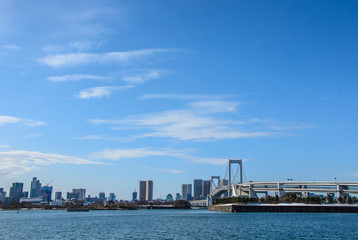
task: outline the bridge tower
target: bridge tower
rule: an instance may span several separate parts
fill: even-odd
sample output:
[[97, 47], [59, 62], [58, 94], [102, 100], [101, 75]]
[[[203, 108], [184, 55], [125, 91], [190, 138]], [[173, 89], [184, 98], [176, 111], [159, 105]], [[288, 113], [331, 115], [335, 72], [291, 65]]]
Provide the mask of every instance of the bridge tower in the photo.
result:
[[[238, 164], [238, 165], [240, 172], [240, 182], [238, 183], [242, 183], [243, 181], [242, 170], [242, 159], [235, 160], [231, 159], [229, 159], [228, 162], [228, 169], [229, 177], [228, 182], [229, 180], [229, 187], [230, 185], [228, 192], [229, 197], [232, 197], [233, 189], [233, 184], [235, 183], [235, 179], [232, 180], [232, 178], [231, 173], [232, 169], [231, 165], [234, 164]], [[236, 173], [235, 175], [234, 179], [236, 177]]]

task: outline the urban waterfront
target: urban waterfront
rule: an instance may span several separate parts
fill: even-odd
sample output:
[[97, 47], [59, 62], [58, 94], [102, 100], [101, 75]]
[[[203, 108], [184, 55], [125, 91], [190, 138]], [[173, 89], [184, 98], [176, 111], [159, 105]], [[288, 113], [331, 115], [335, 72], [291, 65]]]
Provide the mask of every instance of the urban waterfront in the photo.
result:
[[214, 212], [203, 210], [150, 210], [116, 211], [69, 212], [58, 210], [47, 211], [43, 210], [0, 211], [1, 239], [356, 239], [358, 234], [356, 226], [358, 214], [318, 213], [230, 213]]

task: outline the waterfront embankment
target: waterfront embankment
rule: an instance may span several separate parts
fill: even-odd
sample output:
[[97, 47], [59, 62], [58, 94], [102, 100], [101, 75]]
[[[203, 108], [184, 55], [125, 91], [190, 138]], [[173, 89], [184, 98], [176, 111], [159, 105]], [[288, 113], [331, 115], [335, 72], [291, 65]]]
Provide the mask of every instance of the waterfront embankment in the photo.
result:
[[209, 207], [209, 211], [233, 212], [233, 213], [242, 212], [301, 212], [322, 213], [358, 213], [358, 205], [347, 205], [341, 204], [343, 205], [331, 204], [318, 205], [310, 204], [219, 204], [217, 205], [213, 205]]

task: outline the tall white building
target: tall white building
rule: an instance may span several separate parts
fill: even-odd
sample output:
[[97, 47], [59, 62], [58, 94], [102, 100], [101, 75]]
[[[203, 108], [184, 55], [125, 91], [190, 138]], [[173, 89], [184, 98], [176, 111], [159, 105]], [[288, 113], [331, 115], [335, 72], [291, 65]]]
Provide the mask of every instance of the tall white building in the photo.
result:
[[85, 200], [86, 194], [86, 189], [85, 189], [79, 188], [81, 189], [73, 189], [73, 193], [77, 194], [78, 192], [78, 200]]

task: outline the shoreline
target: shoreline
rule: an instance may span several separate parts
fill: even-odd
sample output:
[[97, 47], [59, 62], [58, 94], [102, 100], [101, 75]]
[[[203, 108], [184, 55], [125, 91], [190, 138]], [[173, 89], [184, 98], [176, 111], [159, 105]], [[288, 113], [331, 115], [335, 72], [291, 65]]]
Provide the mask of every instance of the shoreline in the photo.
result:
[[210, 212], [211, 211], [230, 212], [234, 213], [245, 212], [292, 212], [323, 213], [358, 213], [358, 204], [351, 205], [345, 204], [289, 204], [284, 204], [229, 204], [213, 205], [209, 207]]

